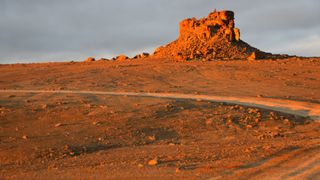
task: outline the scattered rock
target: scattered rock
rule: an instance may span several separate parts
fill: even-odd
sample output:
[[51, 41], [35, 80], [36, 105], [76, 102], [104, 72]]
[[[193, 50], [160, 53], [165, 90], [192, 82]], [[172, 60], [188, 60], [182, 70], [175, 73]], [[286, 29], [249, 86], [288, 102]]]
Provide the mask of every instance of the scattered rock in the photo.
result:
[[27, 135], [23, 135], [22, 138], [22, 139], [27, 140], [29, 137]]
[[259, 110], [257, 109], [252, 108], [248, 108], [248, 110], [247, 110], [249, 114], [255, 114], [259, 112]]
[[273, 138], [282, 137], [284, 136], [282, 135], [278, 132], [277, 131], [273, 132], [274, 131], [268, 131], [270, 132], [265, 132], [265, 133], [257, 137], [260, 139], [260, 140]]

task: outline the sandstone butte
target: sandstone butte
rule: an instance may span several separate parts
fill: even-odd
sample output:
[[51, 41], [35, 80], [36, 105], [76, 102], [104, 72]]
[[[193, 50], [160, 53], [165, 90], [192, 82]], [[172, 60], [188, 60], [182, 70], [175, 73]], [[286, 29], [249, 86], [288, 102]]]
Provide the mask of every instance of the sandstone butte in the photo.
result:
[[180, 34], [177, 40], [156, 49], [153, 55], [154, 57], [163, 58], [168, 58], [178, 60], [190, 60], [194, 59], [205, 60], [224, 60], [229, 59], [238, 60], [273, 59], [277, 58], [288, 57], [287, 55], [275, 55], [261, 51], [258, 49], [251, 46], [247, 43], [241, 40], [240, 35], [240, 30], [235, 27], [235, 23], [234, 12], [230, 11], [215, 11], [210, 13], [207, 17], [199, 19], [193, 18], [186, 19], [180, 22]]

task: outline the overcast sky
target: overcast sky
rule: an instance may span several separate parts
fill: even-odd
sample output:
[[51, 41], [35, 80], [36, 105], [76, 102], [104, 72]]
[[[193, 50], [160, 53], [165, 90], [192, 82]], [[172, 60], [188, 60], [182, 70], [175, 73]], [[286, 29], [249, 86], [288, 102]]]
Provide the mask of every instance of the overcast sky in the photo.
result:
[[0, 0], [0, 63], [59, 61], [82, 60], [89, 56], [109, 58], [122, 53], [132, 56], [139, 52], [146, 51], [152, 53], [155, 48], [176, 39], [178, 35], [178, 25], [181, 20], [190, 17], [204, 17], [211, 11], [215, 9], [219, 10], [226, 9], [233, 10], [236, 14], [236, 25], [241, 31], [241, 38], [253, 46], [268, 52], [292, 54], [308, 56], [320, 56], [320, 0], [208, 0]]

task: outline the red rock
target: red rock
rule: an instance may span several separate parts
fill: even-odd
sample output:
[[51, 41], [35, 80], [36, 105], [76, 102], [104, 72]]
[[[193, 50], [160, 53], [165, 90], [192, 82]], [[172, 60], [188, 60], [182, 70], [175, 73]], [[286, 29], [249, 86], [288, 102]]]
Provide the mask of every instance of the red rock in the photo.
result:
[[95, 61], [95, 58], [91, 57], [89, 57], [84, 61], [87, 62], [91, 62]]
[[256, 58], [256, 53], [254, 51], [249, 57], [248, 55], [248, 60], [251, 61], [252, 61], [256, 60], [257, 56]]
[[139, 54], [134, 57], [133, 59], [141, 59], [149, 57], [151, 55], [148, 53], [144, 53], [146, 52]]
[[114, 59], [118, 61], [123, 61], [128, 59], [130, 58], [124, 55], [119, 55], [119, 56]]
[[207, 17], [199, 19], [193, 18], [186, 19], [180, 22], [180, 33], [178, 39], [165, 46], [160, 47], [155, 50], [154, 55], [155, 57], [164, 58], [171, 58], [178, 61], [196, 59], [202, 60], [223, 59], [246, 59], [254, 52], [259, 54], [259, 58], [270, 55], [252, 47], [240, 39], [240, 29], [235, 28], [234, 17], [234, 13], [231, 11], [221, 11], [219, 12], [215, 11], [210, 13]]
[[153, 166], [155, 166], [159, 164], [159, 162], [157, 158], [153, 159], [149, 161], [148, 160], [148, 165]]

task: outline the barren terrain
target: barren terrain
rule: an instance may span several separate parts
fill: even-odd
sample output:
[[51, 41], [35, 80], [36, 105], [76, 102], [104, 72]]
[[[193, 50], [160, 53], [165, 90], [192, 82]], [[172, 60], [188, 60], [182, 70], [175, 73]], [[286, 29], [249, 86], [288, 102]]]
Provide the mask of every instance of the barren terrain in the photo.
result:
[[[199, 61], [175, 62], [170, 60], [149, 58], [135, 61], [103, 61], [80, 63], [73, 62], [61, 63], [0, 65], [0, 178], [27, 179], [91, 178], [136, 179], [169, 179], [173, 178], [202, 179], [249, 179], [275, 178], [282, 179], [320, 179], [320, 124], [317, 118], [320, 101], [320, 58], [294, 58], [281, 60], [245, 61], [217, 61], [203, 62]], [[210, 97], [220, 98], [219, 102], [213, 101]], [[113, 92], [104, 94], [98, 92]], [[247, 102], [238, 105], [240, 101]]]

